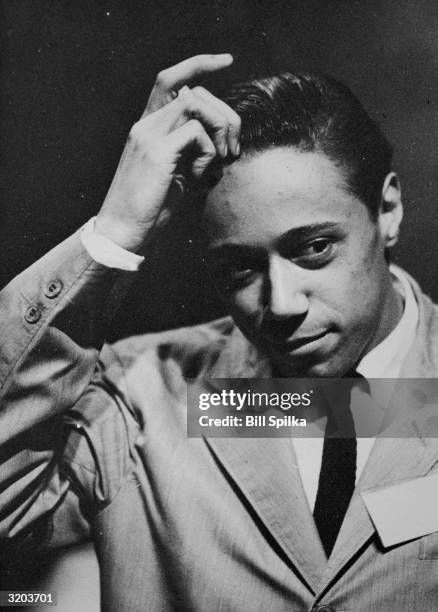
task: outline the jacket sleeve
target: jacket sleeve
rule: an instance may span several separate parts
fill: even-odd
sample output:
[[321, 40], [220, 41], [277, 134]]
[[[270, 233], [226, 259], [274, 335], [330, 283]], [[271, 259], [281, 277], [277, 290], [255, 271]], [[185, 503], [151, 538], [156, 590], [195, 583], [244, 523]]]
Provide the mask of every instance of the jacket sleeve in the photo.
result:
[[[0, 538], [3, 542], [23, 538], [33, 538], [43, 524], [46, 531], [50, 515], [52, 534], [60, 545], [86, 538], [88, 529], [88, 512], [108, 499], [108, 478], [98, 479], [101, 457], [96, 458], [95, 452], [104, 439], [111, 444], [111, 438], [117, 438], [118, 452], [113, 455], [114, 468], [111, 473], [124, 468], [122, 464], [128, 453], [125, 442], [126, 423], [119, 406], [120, 398], [105, 384], [102, 368], [97, 362], [109, 323], [135, 273], [113, 270], [93, 261], [83, 247], [77, 232], [12, 281], [0, 294]], [[50, 533], [43, 536], [50, 540]]]

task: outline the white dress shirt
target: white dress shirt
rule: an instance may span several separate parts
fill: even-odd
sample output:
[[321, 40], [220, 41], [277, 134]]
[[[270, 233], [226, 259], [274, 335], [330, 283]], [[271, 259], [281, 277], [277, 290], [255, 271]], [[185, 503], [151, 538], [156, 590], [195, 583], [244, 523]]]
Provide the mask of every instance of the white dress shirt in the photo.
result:
[[[376, 403], [385, 410], [391, 394], [390, 384], [379, 385], [377, 380], [373, 385], [373, 379], [397, 379], [414, 338], [418, 319], [418, 309], [412, 289], [403, 271], [395, 265], [391, 265], [390, 270], [395, 280], [396, 286], [404, 299], [404, 308], [402, 316], [398, 324], [388, 336], [362, 359], [357, 368], [358, 373], [368, 380], [374, 407]], [[133, 271], [137, 270], [145, 259], [120, 247], [107, 238], [94, 231], [95, 218], [91, 218], [84, 226], [81, 235], [82, 243], [92, 258], [99, 263], [114, 268]], [[313, 511], [317, 493], [324, 440], [322, 436], [315, 438], [293, 438], [292, 440], [304, 489], [311, 509]], [[364, 468], [376, 438], [357, 437], [357, 457], [356, 484]]]
[[[391, 387], [387, 380], [383, 385], [372, 379], [394, 379], [398, 378], [403, 363], [409, 351], [415, 336], [415, 332], [418, 320], [418, 307], [410, 284], [402, 270], [394, 265], [390, 265], [390, 271], [397, 282], [397, 288], [402, 294], [404, 301], [404, 309], [400, 321], [390, 334], [361, 360], [357, 368], [357, 372], [367, 379], [373, 401], [373, 407], [378, 403], [384, 409], [388, 404], [391, 393]], [[293, 444], [303, 485], [311, 510], [313, 511], [317, 494], [324, 439], [321, 435], [317, 438], [293, 438]], [[375, 442], [375, 438], [357, 437], [357, 455], [356, 484], [360, 477]]]

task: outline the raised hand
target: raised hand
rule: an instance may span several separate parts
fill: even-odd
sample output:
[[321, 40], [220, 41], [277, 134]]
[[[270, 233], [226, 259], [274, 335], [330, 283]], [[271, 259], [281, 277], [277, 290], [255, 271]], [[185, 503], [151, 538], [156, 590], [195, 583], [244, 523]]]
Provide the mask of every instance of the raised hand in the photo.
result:
[[239, 154], [240, 118], [232, 109], [200, 85], [191, 89], [187, 86], [204, 75], [229, 66], [232, 62], [232, 56], [226, 55], [200, 55], [184, 61], [162, 72], [158, 76], [142, 117], [132, 128], [112, 184], [96, 221], [96, 230], [128, 250], [140, 252], [145, 245], [152, 229], [165, 220], [172, 212], [175, 197], [169, 197], [170, 189], [181, 169], [199, 179], [214, 159]]

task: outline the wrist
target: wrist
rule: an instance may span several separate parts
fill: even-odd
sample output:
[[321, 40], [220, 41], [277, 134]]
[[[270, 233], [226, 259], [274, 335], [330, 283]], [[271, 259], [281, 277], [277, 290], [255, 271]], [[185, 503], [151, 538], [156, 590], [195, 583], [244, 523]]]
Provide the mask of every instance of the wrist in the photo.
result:
[[136, 231], [129, 227], [119, 219], [113, 219], [105, 215], [98, 214], [95, 219], [94, 231], [101, 236], [109, 240], [121, 248], [136, 254], [139, 254], [143, 246], [144, 242], [143, 236], [141, 231]]
[[121, 270], [132, 271], [137, 271], [143, 262], [145, 257], [123, 248], [109, 238], [96, 231], [95, 225], [96, 216], [87, 222], [82, 229], [81, 236], [81, 240], [89, 255], [97, 262], [105, 266]]

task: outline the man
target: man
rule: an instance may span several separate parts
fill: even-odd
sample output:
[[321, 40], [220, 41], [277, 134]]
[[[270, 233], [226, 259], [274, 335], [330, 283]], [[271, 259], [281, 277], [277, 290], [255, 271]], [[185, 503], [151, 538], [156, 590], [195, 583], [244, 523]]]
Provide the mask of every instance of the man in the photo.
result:
[[[228, 66], [233, 59], [227, 55], [194, 57], [160, 74], [142, 118], [133, 128], [110, 190], [98, 217], [15, 280], [2, 294], [2, 479], [0, 521], [3, 538], [33, 540], [37, 545], [58, 546], [93, 537], [101, 570], [102, 601], [104, 610], [338, 610], [432, 610], [438, 606], [437, 572], [438, 538], [433, 528], [385, 545], [387, 532], [361, 494], [373, 489], [435, 474], [438, 443], [427, 436], [428, 420], [412, 417], [403, 425], [405, 438], [381, 438], [374, 444], [351, 438], [340, 446], [321, 439], [310, 443], [278, 439], [186, 438], [187, 379], [294, 377], [434, 378], [437, 371], [438, 310], [403, 271], [387, 265], [388, 249], [396, 242], [402, 215], [399, 183], [391, 168], [391, 148], [352, 94], [337, 82], [319, 76], [286, 74], [236, 86], [221, 101], [203, 88], [186, 86], [202, 75]], [[198, 327], [127, 339], [100, 352], [108, 322], [139, 265], [147, 265], [148, 243], [178, 205], [186, 185], [209, 187], [198, 213], [205, 242], [205, 257], [232, 317]], [[351, 482], [343, 482], [342, 461]], [[348, 493], [334, 501], [332, 492]]]

